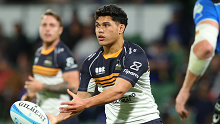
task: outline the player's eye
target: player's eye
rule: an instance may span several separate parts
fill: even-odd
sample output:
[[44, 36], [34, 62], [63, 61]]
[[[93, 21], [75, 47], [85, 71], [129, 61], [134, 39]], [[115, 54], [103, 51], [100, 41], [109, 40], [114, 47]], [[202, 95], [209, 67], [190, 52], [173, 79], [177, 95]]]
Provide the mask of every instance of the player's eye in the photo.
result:
[[96, 27], [99, 28], [101, 26], [98, 24], [96, 24]]
[[46, 24], [45, 23], [40, 26], [46, 27]]
[[107, 27], [111, 26], [108, 24], [103, 25], [106, 27]]
[[55, 27], [55, 25], [54, 24], [50, 24], [51, 27]]

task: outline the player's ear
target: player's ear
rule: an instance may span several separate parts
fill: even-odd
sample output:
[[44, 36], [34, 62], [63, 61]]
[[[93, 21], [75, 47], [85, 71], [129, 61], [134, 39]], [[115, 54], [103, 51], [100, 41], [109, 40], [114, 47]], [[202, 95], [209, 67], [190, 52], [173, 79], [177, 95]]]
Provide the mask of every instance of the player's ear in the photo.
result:
[[61, 35], [63, 31], [63, 27], [60, 27], [59, 30], [59, 34]]
[[119, 33], [124, 33], [125, 29], [125, 25], [124, 24], [120, 24], [119, 27]]

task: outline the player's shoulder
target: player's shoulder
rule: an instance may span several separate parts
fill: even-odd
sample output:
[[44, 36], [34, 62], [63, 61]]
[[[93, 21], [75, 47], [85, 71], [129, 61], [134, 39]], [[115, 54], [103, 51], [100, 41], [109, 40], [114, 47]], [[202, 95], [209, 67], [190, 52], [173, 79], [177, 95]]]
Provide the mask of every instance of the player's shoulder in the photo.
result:
[[63, 54], [70, 53], [71, 55], [71, 53], [70, 49], [65, 45], [67, 44], [65, 44], [61, 41], [56, 45], [55, 50], [55, 51], [59, 56], [59, 54]]
[[98, 58], [101, 54], [103, 52], [103, 48], [101, 46], [98, 50], [88, 56], [84, 61], [84, 63], [92, 63], [92, 61], [96, 60], [94, 59], [98, 59]]
[[43, 49], [43, 46], [40, 46], [40, 47], [36, 49], [35, 54], [41, 54], [41, 50]]
[[125, 39], [124, 46], [125, 52], [130, 54], [133, 53], [144, 53], [146, 52], [142, 49], [143, 48], [138, 45], [129, 41], [126, 41]]

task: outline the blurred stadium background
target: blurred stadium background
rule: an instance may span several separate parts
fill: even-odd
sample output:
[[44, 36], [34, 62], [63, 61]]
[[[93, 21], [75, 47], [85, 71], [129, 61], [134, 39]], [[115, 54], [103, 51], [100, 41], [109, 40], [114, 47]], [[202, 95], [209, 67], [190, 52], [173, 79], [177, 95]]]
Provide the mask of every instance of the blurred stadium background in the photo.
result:
[[[9, 114], [9, 109], [14, 102], [20, 99], [21, 95], [26, 91], [22, 88], [27, 77], [31, 72], [31, 67], [33, 60], [34, 51], [40, 46], [42, 41], [40, 40], [38, 31], [41, 14], [48, 9], [51, 9], [58, 13], [62, 16], [64, 24], [64, 31], [61, 38], [72, 51], [80, 66], [85, 57], [99, 47], [95, 38], [93, 14], [95, 10], [104, 5], [113, 3], [118, 5], [123, 8], [128, 15], [128, 26], [125, 32], [125, 39], [138, 44], [145, 50], [149, 59], [151, 70], [151, 79], [152, 91], [159, 108], [161, 118], [165, 124], [211, 124], [214, 103], [219, 93], [220, 86], [219, 71], [220, 63], [217, 53], [211, 63], [206, 73], [193, 90], [192, 95], [186, 107], [191, 111], [189, 119], [181, 121], [175, 110], [175, 98], [183, 82], [188, 60], [189, 50], [194, 38], [193, 7], [196, 0], [0, 0], [0, 113], [0, 124], [12, 124]], [[88, 109], [79, 116], [79, 118], [82, 124], [105, 124], [104, 108], [102, 106]]]

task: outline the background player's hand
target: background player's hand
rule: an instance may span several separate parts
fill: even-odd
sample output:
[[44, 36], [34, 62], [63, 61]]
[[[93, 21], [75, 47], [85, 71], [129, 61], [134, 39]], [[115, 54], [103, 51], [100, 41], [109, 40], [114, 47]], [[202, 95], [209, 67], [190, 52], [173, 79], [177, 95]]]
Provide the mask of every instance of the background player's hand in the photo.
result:
[[21, 101], [30, 101], [37, 96], [35, 95], [37, 94], [32, 94], [26, 93], [21, 97]]
[[71, 113], [71, 117], [72, 117], [77, 115], [86, 109], [86, 106], [84, 100], [80, 98], [68, 89], [67, 91], [73, 98], [73, 100], [71, 101], [65, 102], [61, 102], [61, 105], [68, 105], [65, 107], [60, 107], [61, 113]]
[[34, 94], [39, 91], [43, 90], [43, 84], [31, 76], [29, 74], [28, 78], [29, 80], [25, 82], [25, 87], [24, 85], [25, 89], [27, 89], [30, 93], [29, 94], [33, 93]]
[[185, 108], [185, 105], [189, 98], [190, 94], [190, 92], [185, 91], [182, 89], [181, 89], [178, 95], [177, 95], [175, 108], [176, 108], [177, 113], [180, 115], [181, 119], [184, 119], [188, 117], [189, 113]]

